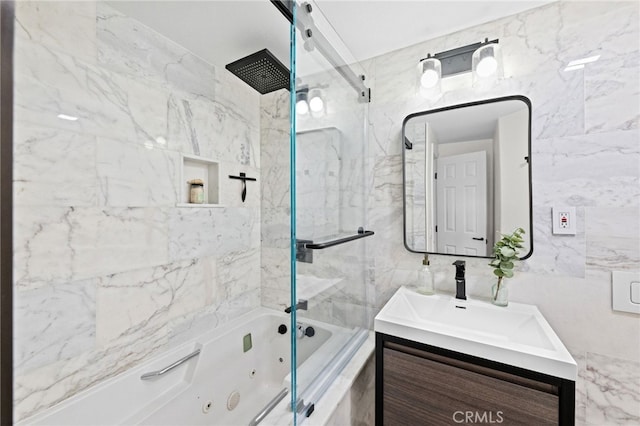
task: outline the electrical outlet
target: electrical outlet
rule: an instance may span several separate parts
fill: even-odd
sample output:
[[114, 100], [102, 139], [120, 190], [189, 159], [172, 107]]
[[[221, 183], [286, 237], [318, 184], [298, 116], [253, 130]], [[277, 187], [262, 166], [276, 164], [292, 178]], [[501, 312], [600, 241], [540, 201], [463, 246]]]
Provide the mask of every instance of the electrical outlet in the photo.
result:
[[560, 235], [576, 235], [576, 226], [577, 216], [575, 207], [552, 207], [552, 221], [553, 223], [552, 228], [553, 234]]

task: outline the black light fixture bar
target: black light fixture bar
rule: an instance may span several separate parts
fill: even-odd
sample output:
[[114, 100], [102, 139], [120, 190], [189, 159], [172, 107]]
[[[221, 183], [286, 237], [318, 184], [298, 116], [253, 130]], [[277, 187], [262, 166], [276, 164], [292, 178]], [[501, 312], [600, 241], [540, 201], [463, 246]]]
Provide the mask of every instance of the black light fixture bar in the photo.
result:
[[[441, 61], [442, 71], [442, 77], [455, 75], [471, 71], [472, 69], [472, 57], [474, 52], [479, 48], [487, 44], [494, 43], [499, 43], [499, 39], [491, 40], [485, 39], [485, 41], [471, 44], [441, 52], [435, 54], [432, 56]], [[421, 62], [428, 58], [424, 58], [420, 60]]]

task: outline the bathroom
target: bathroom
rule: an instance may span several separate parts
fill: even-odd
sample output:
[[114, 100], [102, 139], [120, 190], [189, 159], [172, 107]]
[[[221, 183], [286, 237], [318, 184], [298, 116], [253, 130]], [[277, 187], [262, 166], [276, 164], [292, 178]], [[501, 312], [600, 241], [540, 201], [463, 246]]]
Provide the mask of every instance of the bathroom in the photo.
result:
[[[374, 318], [400, 288], [418, 289], [423, 256], [404, 246], [403, 120], [412, 113], [518, 94], [531, 100], [531, 224], [523, 225], [535, 248], [509, 282], [509, 302], [536, 305], [576, 362], [575, 423], [584, 425], [635, 424], [640, 422], [640, 316], [612, 309], [612, 271], [636, 272], [640, 269], [639, 10], [638, 2], [497, 2], [482, 2], [494, 14], [479, 20], [454, 1], [448, 10], [437, 2], [316, 2], [310, 12], [300, 3], [295, 19], [314, 30], [311, 38], [297, 28], [293, 47], [286, 12], [263, 0], [242, 2], [2, 2], [2, 42], [13, 33], [13, 83], [6, 89], [7, 45], [2, 45], [2, 229], [2, 402], [1, 417], [20, 424], [77, 424], [89, 410], [118, 411], [117, 398], [106, 386], [133, 377], [135, 386], [181, 387], [180, 374], [192, 374], [216, 344], [199, 346], [202, 352], [165, 377], [142, 382], [138, 374], [164, 367], [194, 349], [193, 340], [239, 322], [256, 309], [277, 311], [288, 331], [281, 335], [283, 364], [274, 366], [290, 384], [288, 392], [264, 424], [375, 424]], [[417, 88], [417, 64], [428, 55], [485, 40], [499, 39], [505, 76], [488, 88], [475, 86], [470, 72], [442, 79], [439, 98], [424, 98]], [[295, 94], [287, 86], [261, 95], [224, 66], [266, 47], [294, 75]], [[307, 393], [305, 367], [289, 369], [289, 336], [301, 355], [304, 344], [322, 338], [323, 327], [335, 336], [350, 334], [344, 359], [314, 367], [311, 375], [323, 382]], [[423, 28], [419, 16], [444, 14], [447, 26], [411, 33], [393, 45], [380, 41], [393, 31], [393, 19], [359, 29], [356, 24], [393, 14], [413, 21], [404, 27]], [[486, 258], [462, 257], [466, 262], [466, 292], [469, 299], [487, 299], [493, 277]], [[456, 291], [454, 256], [429, 255], [437, 293], [452, 295]], [[212, 413], [237, 404], [237, 411], [249, 410], [239, 425], [248, 423], [272, 397], [246, 409], [244, 393], [211, 397]], [[552, 229], [553, 206], [575, 207], [576, 235], [555, 235]], [[317, 89], [322, 96], [324, 110], [292, 115], [290, 98], [300, 93], [310, 98]], [[333, 233], [351, 240], [325, 249], [309, 249], [291, 242], [306, 239], [316, 242]], [[188, 179], [203, 179], [207, 202], [191, 206]], [[228, 34], [235, 26], [238, 36], [207, 37], [211, 16], [234, 16], [216, 21]], [[286, 409], [297, 395], [316, 403], [312, 412]], [[296, 337], [296, 324], [313, 325], [316, 336]], [[253, 355], [263, 341], [254, 332], [244, 348]], [[7, 127], [6, 103], [13, 86], [13, 118]], [[97, 392], [110, 392], [112, 403], [88, 401]], [[208, 398], [201, 398], [196, 413], [206, 421]], [[597, 60], [567, 70], [572, 61], [599, 56]], [[309, 301], [287, 314], [283, 310], [302, 299]], [[297, 58], [292, 70], [290, 47]], [[295, 257], [314, 256], [311, 263]]]

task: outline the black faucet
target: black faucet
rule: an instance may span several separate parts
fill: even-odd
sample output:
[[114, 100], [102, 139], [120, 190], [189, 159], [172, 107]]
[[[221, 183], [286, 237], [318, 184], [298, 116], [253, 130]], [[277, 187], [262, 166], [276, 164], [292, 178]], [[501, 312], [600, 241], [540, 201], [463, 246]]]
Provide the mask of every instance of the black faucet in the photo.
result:
[[[308, 305], [308, 301], [303, 299], [300, 299], [296, 305], [296, 310], [307, 310]], [[284, 310], [287, 313], [291, 313], [292, 310], [291, 305]]]
[[456, 299], [466, 300], [466, 294], [465, 296], [466, 291], [465, 284], [465, 261], [461, 260], [457, 260], [452, 264], [456, 266], [456, 273], [455, 277], [456, 285]]

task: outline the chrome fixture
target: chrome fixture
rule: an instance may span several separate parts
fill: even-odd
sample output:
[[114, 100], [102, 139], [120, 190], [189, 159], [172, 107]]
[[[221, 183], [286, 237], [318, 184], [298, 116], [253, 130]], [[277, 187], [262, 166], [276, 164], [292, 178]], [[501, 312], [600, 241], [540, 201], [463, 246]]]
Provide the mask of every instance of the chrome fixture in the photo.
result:
[[165, 374], [184, 363], [194, 357], [200, 354], [200, 349], [198, 349], [193, 352], [178, 360], [166, 367], [160, 370], [155, 371], [143, 374], [140, 378], [143, 380], [148, 380]]
[[301, 323], [297, 323], [296, 328], [296, 335], [298, 339], [301, 339], [305, 337], [313, 337], [315, 334], [315, 329], [311, 326], [307, 326]]
[[456, 268], [456, 273], [455, 277], [456, 285], [456, 299], [466, 300], [465, 275], [465, 261], [461, 260], [456, 260], [453, 264]]
[[[308, 301], [303, 299], [300, 299], [296, 305], [296, 307], [295, 305], [296, 310], [307, 310], [308, 306]], [[284, 310], [286, 314], [287, 313], [291, 313], [292, 309], [291, 305]]]
[[288, 388], [284, 388], [254, 417], [249, 423], [249, 426], [255, 426], [259, 424], [277, 405], [288, 393]]

